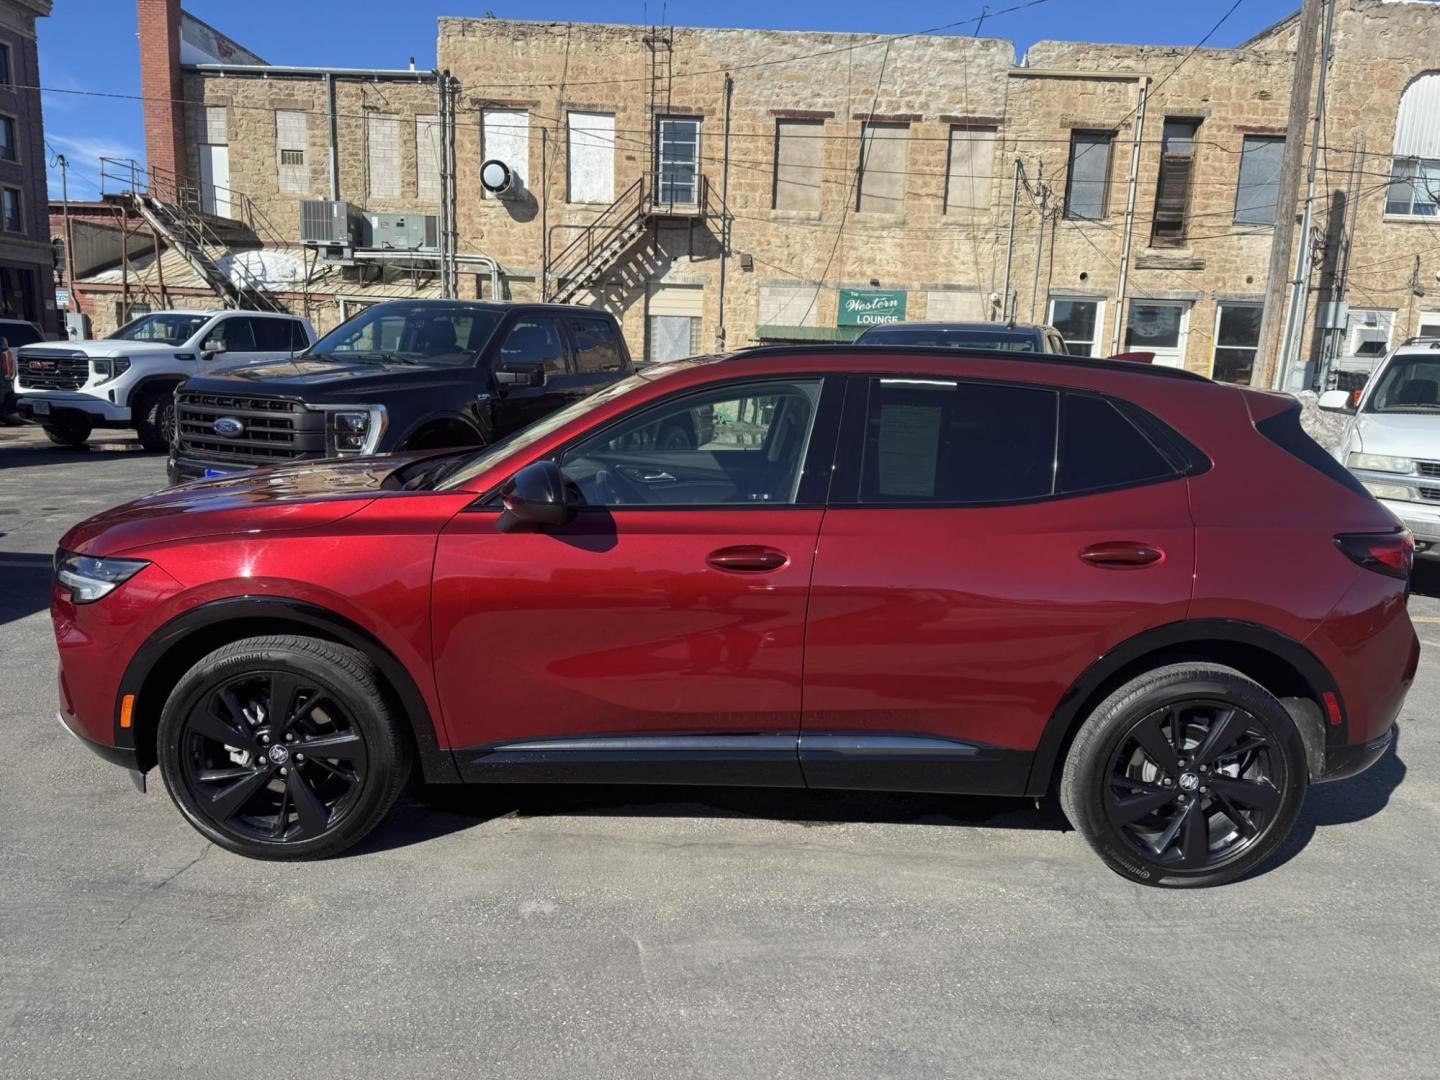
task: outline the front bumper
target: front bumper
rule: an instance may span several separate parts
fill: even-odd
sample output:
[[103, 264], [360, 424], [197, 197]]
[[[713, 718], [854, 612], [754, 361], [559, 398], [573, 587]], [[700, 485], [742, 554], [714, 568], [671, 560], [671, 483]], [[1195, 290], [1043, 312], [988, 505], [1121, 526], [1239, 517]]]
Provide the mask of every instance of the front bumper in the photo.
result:
[[1323, 783], [1351, 778], [1369, 769], [1392, 748], [1397, 736], [1397, 729], [1393, 724], [1381, 735], [1362, 744], [1326, 747], [1324, 770], [1315, 782]]
[[[248, 467], [226, 462], [213, 462], [179, 456], [172, 453], [167, 460], [167, 476], [169, 484], [173, 485], [195, 480], [209, 479], [252, 471], [254, 467]], [[289, 464], [290, 461], [267, 463], [268, 464]]]
[[[16, 410], [25, 421], [44, 424], [48, 421], [84, 422], [98, 428], [125, 428], [131, 424], [131, 412], [130, 407], [118, 405], [103, 398], [87, 394], [44, 391], [17, 394]], [[45, 403], [40, 407], [49, 409], [48, 415], [37, 414], [36, 405], [41, 402]]]
[[64, 730], [105, 761], [122, 767], [141, 775], [135, 749], [104, 744], [91, 739], [77, 730], [69, 721], [63, 711], [57, 711], [55, 715], [57, 721]]

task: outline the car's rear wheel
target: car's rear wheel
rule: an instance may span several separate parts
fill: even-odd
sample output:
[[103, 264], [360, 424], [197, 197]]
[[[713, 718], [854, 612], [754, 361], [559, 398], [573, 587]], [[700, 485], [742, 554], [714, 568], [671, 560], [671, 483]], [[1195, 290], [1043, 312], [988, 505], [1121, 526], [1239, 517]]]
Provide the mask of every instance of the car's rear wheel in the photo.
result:
[[367, 835], [395, 803], [409, 772], [410, 754], [367, 657], [355, 650], [323, 640], [292, 636], [249, 638], [220, 648], [200, 661], [180, 680], [165, 705], [157, 732], [159, 765], [170, 796], [190, 823], [215, 843], [245, 856], [269, 859], [317, 858], [338, 853]]
[[162, 392], [145, 393], [136, 402], [133, 408], [135, 419], [135, 429], [142, 446], [147, 450], [155, 452], [168, 451], [173, 440], [175, 429], [175, 413], [173, 392]]
[[73, 448], [77, 448], [85, 446], [93, 427], [87, 423], [71, 423], [44, 424], [44, 430], [47, 438], [54, 444]]
[[1066, 760], [1059, 790], [1063, 807], [1072, 824], [1114, 871], [1149, 886], [1196, 887], [1221, 884], [1243, 876], [1272, 856], [1295, 824], [1308, 784], [1307, 762], [1299, 733], [1285, 708], [1259, 684], [1229, 667], [1188, 662], [1158, 668], [1123, 685], [1093, 711], [1078, 732]]

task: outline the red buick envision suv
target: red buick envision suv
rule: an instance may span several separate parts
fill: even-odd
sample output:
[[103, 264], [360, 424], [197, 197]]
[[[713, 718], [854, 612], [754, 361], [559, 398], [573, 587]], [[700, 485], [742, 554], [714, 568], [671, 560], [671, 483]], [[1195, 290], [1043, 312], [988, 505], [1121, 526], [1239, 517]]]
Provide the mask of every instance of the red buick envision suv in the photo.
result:
[[625, 782], [1058, 795], [1071, 822], [1116, 872], [1151, 885], [1192, 886], [1230, 881], [1264, 861], [1292, 828], [1309, 783], [1354, 775], [1385, 753], [1419, 657], [1405, 596], [1413, 545], [1399, 524], [1301, 431], [1294, 399], [1222, 385], [1183, 372], [1062, 358], [879, 348], [764, 349], [652, 368], [483, 450], [309, 463], [191, 484], [120, 507], [75, 527], [61, 540], [53, 599], [63, 725], [138, 777], [157, 765], [180, 812], [217, 845], [269, 859], [329, 855], [361, 839], [390, 809], [415, 768], [426, 782]]

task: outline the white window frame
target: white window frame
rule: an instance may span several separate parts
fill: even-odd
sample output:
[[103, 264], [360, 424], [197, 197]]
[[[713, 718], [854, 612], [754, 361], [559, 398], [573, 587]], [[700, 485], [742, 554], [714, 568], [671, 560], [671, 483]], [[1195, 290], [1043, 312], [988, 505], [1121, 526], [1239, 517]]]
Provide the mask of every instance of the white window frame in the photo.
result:
[[[1220, 348], [1233, 349], [1248, 348], [1244, 346], [1223, 345], [1218, 341], [1223, 311], [1227, 308], [1264, 308], [1260, 302], [1238, 301], [1222, 301], [1216, 302], [1211, 341], [1210, 375], [1213, 379], [1216, 365], [1216, 354]], [[1255, 355], [1252, 361], [1252, 386], [1255, 374], [1258, 368], [1258, 355], [1259, 341], [1257, 336], [1256, 345], [1249, 350]], [[1226, 384], [1230, 385], [1244, 385], [1242, 384]]]
[[[1083, 354], [1093, 358], [1108, 354], [1103, 345], [1106, 308], [1106, 300], [1102, 297], [1062, 294], [1052, 294], [1048, 299], [1046, 324], [1054, 327], [1055, 303], [1059, 302], [1080, 303], [1093, 303], [1097, 306], [1094, 334], [1094, 339], [1091, 343], [1089, 353]], [[1070, 342], [1066, 340], [1067, 351]], [[1061, 331], [1060, 335], [1064, 340], [1064, 335]]]

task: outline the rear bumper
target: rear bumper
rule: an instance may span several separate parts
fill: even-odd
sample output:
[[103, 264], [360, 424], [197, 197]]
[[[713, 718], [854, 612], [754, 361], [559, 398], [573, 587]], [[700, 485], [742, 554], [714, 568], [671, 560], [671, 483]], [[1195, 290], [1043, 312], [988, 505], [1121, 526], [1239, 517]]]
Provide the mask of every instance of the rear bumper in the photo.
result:
[[1331, 746], [1326, 749], [1324, 770], [1316, 782], [1322, 783], [1351, 778], [1367, 770], [1389, 751], [1396, 739], [1397, 729], [1393, 725], [1380, 735], [1362, 744]]
[[1418, 543], [1440, 544], [1440, 504], [1432, 505], [1407, 501], [1380, 500], [1382, 505], [1400, 519]]

